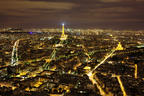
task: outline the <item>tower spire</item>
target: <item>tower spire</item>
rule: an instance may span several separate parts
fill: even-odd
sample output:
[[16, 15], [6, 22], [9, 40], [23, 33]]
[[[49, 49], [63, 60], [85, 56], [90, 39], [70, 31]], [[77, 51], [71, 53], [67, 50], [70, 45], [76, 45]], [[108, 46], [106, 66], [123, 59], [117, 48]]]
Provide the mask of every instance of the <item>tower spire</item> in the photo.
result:
[[64, 32], [64, 22], [62, 25], [62, 35], [64, 36], [65, 35]]

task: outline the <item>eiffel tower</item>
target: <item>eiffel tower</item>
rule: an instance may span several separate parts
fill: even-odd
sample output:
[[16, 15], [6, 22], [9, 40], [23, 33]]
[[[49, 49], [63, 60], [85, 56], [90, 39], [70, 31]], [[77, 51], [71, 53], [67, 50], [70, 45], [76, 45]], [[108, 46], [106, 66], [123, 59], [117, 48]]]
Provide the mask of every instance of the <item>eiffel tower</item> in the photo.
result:
[[118, 47], [117, 45], [116, 50], [124, 50], [124, 49], [121, 44], [121, 42], [119, 42]]
[[64, 22], [62, 25], [62, 33], [60, 39], [61, 40], [66, 40], [67, 39], [67, 35], [65, 35], [64, 30]]

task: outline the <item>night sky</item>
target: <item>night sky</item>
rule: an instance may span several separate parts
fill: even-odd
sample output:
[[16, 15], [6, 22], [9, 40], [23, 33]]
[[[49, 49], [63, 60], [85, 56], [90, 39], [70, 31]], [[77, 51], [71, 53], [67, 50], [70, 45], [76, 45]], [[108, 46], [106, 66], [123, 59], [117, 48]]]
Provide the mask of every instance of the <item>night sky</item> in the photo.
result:
[[40, 28], [47, 27], [57, 27], [63, 22], [68, 26], [66, 27], [77, 28], [99, 28], [120, 29], [144, 29], [144, 0], [0, 0], [0, 27], [7, 26], [12, 27], [16, 27], [29, 28], [36, 27]]

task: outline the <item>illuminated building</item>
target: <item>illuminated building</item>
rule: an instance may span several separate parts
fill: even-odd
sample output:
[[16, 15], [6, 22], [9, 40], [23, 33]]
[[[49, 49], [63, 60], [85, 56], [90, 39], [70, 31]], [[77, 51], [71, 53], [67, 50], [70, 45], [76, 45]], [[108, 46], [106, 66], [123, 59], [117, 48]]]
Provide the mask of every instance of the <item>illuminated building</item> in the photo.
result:
[[64, 30], [65, 30], [64, 27], [64, 22], [62, 25], [62, 34], [60, 38], [60, 40], [66, 40], [67, 39], [67, 35], [65, 35]]
[[124, 50], [124, 49], [121, 44], [120, 41], [116, 49], [117, 50]]

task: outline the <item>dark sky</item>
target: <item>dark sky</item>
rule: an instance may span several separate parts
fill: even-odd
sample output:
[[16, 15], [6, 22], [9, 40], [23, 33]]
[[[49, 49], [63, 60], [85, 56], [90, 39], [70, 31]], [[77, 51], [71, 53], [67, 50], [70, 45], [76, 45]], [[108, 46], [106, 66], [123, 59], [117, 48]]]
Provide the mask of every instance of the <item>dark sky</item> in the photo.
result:
[[23, 28], [29, 27], [27, 28], [34, 27], [55, 27], [59, 26], [62, 22], [65, 22], [68, 27], [81, 28], [99, 28], [128, 29], [144, 29], [144, 0], [0, 0], [0, 22], [1, 28], [4, 24], [5, 26], [16, 27], [25, 27]]

